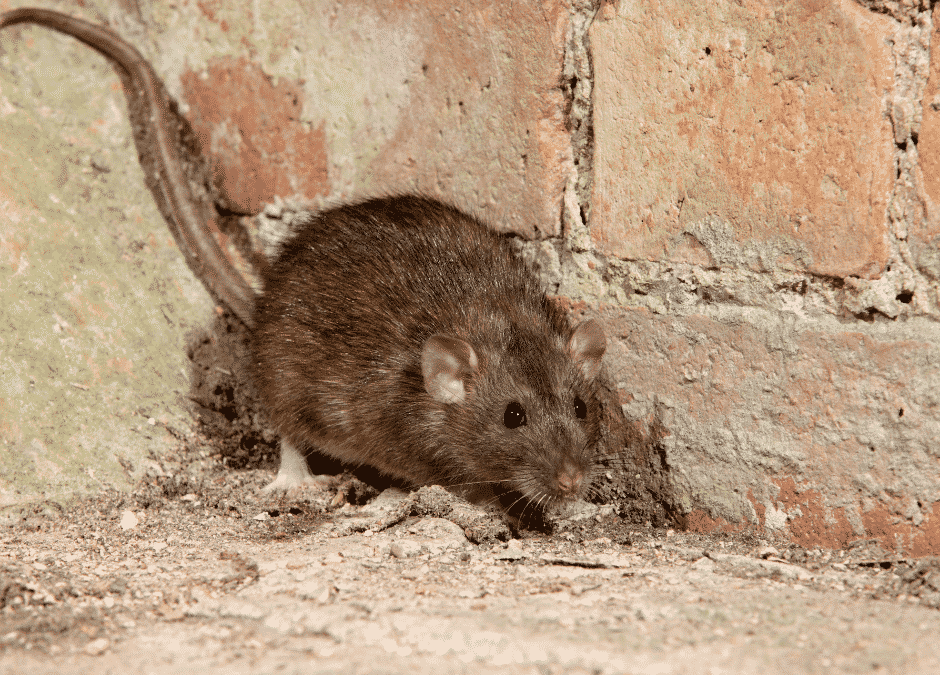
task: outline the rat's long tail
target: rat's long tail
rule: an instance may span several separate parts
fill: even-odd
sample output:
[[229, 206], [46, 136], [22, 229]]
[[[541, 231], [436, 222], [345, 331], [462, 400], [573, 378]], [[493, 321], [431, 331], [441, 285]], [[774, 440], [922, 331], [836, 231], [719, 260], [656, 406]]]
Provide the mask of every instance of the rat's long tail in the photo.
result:
[[137, 50], [111, 30], [55, 11], [35, 8], [22, 8], [0, 14], [0, 28], [21, 23], [38, 24], [72, 36], [100, 52], [118, 64], [126, 71], [146, 108], [149, 125], [147, 132], [152, 149], [153, 163], [157, 172], [154, 193], [156, 199], [162, 202], [170, 229], [189, 266], [214, 297], [222, 301], [247, 325], [251, 325], [255, 294], [244, 278], [222, 252], [199, 213], [198, 202], [190, 188], [179, 148], [175, 117], [170, 108], [162, 82], [149, 64]]

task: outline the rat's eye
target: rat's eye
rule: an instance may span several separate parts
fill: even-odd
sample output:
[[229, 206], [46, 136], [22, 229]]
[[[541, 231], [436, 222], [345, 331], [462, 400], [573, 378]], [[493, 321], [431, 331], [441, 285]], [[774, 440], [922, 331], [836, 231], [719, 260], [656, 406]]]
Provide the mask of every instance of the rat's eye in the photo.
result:
[[521, 404], [517, 402], [510, 402], [507, 406], [504, 415], [504, 425], [510, 429], [514, 429], [524, 425], [527, 423], [525, 410]]
[[575, 414], [578, 419], [585, 419], [587, 415], [587, 408], [585, 402], [579, 397], [575, 395], [574, 404]]

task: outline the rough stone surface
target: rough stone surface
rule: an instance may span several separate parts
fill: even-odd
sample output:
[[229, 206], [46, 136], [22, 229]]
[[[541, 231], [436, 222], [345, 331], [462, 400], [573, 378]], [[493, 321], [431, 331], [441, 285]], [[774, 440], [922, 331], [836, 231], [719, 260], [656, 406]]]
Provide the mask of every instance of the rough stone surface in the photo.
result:
[[154, 61], [170, 88], [188, 108], [195, 127], [212, 153], [224, 194], [239, 212], [256, 213], [276, 196], [321, 203], [389, 193], [417, 191], [449, 200], [487, 218], [500, 230], [542, 236], [559, 233], [562, 195], [574, 172], [561, 73], [568, 18], [565, 2], [432, 2], [393, 4], [373, 1], [340, 4], [320, 0], [299, 6], [268, 5], [259, 14], [251, 5], [225, 0], [221, 2], [153, 6], [149, 36], [155, 42]]
[[131, 486], [151, 454], [159, 455], [174, 441], [173, 433], [185, 433], [194, 424], [185, 396], [189, 387], [185, 337], [191, 328], [211, 317], [212, 303], [184, 263], [146, 188], [133, 142], [120, 81], [106, 60], [73, 40], [37, 27], [0, 32], [0, 325], [0, 506], [38, 497], [61, 498], [75, 492], [94, 492], [104, 485]]
[[728, 522], [757, 524], [761, 529], [786, 530], [803, 546], [840, 546], [862, 536], [877, 536], [888, 548], [927, 554], [940, 548], [940, 390], [940, 332], [934, 323], [915, 328], [887, 326], [879, 331], [850, 332], [806, 325], [786, 315], [732, 322], [695, 314], [685, 317], [657, 316], [644, 309], [618, 310], [604, 316], [612, 342], [610, 357], [627, 417], [647, 424], [654, 420], [672, 432], [663, 442], [680, 512], [690, 513], [693, 530], [707, 526], [694, 512], [701, 511]]
[[920, 196], [923, 201], [923, 212], [914, 211], [909, 230], [909, 243], [916, 267], [935, 282], [940, 282], [940, 47], [940, 4], [933, 9], [933, 31], [931, 37], [932, 48], [930, 52], [929, 75], [922, 101], [922, 121], [917, 148], [919, 152], [918, 183], [921, 187]]
[[[937, 673], [940, 662], [933, 637], [940, 633], [940, 561], [898, 558], [867, 539], [837, 551], [802, 548], [780, 538], [680, 532], [632, 526], [609, 514], [566, 524], [550, 534], [528, 531], [485, 544], [470, 543], [454, 518], [416, 514], [387, 525], [353, 532], [347, 523], [371, 519], [411, 497], [387, 492], [361, 507], [342, 502], [350, 487], [335, 478], [277, 498], [259, 492], [273, 472], [230, 468], [215, 457], [200, 461], [189, 442], [169, 454], [130, 492], [103, 491], [64, 510], [24, 509], [20, 520], [2, 519], [0, 545], [3, 593], [0, 597], [0, 672], [74, 674], [93, 672], [215, 673], [559, 673], [691, 675], [789, 673], [797, 674]], [[457, 507], [459, 500], [437, 487], [434, 506]], [[499, 522], [493, 513], [462, 504], [479, 518]], [[170, 477], [187, 475], [185, 488]]]
[[591, 232], [599, 249], [621, 257], [717, 264], [704, 256], [696, 233], [689, 229], [709, 215], [727, 226], [726, 238], [774, 248], [769, 265], [792, 264], [821, 275], [874, 277], [884, 269], [888, 256], [886, 208], [892, 185], [893, 133], [882, 102], [892, 87], [891, 19], [863, 9], [850, 0], [828, 2], [753, 3], [605, 2], [590, 32], [595, 66], [595, 154]]

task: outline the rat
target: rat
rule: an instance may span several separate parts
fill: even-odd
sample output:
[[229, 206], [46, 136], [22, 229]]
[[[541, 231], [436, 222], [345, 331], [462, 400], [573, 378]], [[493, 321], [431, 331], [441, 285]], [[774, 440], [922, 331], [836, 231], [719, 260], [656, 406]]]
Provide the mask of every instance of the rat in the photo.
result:
[[474, 217], [434, 199], [408, 195], [371, 199], [307, 215], [274, 261], [261, 270], [263, 292], [258, 297], [220, 250], [199, 212], [186, 178], [168, 98], [160, 79], [139, 52], [111, 30], [54, 11], [28, 8], [0, 14], [0, 28], [20, 22], [39, 24], [70, 35], [100, 51], [122, 67], [146, 104], [160, 189], [170, 206], [169, 226], [196, 276], [249, 327], [253, 380], [259, 399], [281, 440], [281, 465], [268, 490], [289, 489], [312, 479], [306, 458], [314, 449], [353, 465], [367, 465], [414, 485], [439, 484], [476, 503], [494, 502], [507, 493], [542, 507], [586, 495], [596, 472], [601, 429], [600, 374], [607, 341], [601, 323], [593, 319], [572, 326], [567, 314], [546, 296], [535, 274], [513, 251], [509, 242]]

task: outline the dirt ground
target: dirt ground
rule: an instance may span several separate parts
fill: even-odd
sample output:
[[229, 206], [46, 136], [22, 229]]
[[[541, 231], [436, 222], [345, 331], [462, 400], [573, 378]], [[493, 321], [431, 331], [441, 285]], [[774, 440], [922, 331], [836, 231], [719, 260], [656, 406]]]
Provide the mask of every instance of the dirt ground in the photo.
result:
[[297, 493], [268, 498], [259, 489], [274, 476], [270, 468], [230, 468], [195, 436], [181, 441], [177, 454], [159, 459], [133, 493], [111, 492], [65, 505], [49, 502], [5, 514], [0, 559], [0, 671], [39, 673], [120, 672], [161, 673], [426, 673], [940, 673], [940, 565], [934, 560], [900, 560], [866, 540], [842, 551], [811, 551], [755, 538], [693, 535], [626, 522], [606, 506], [582, 505], [534, 530], [513, 529], [501, 516], [472, 507], [434, 486], [411, 494], [392, 488], [380, 493], [351, 476], [337, 476]]

